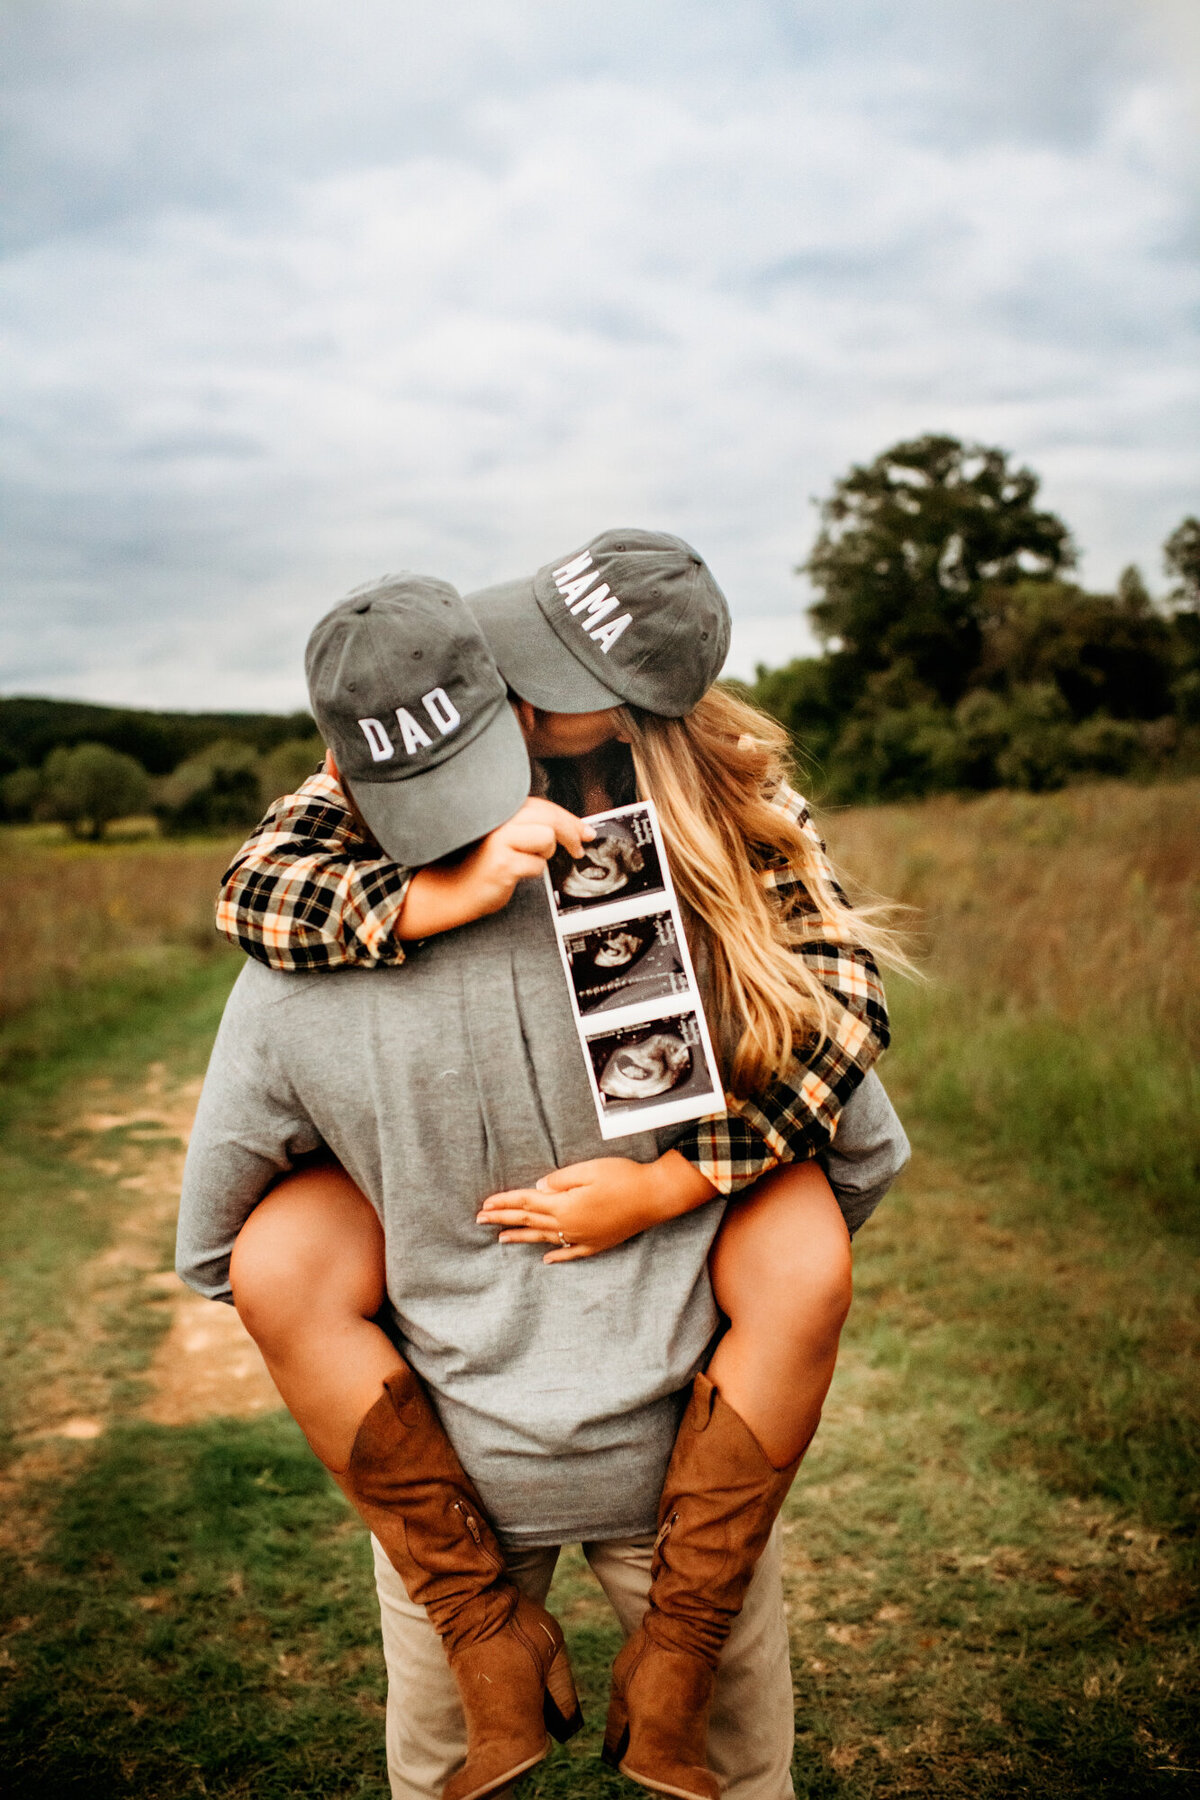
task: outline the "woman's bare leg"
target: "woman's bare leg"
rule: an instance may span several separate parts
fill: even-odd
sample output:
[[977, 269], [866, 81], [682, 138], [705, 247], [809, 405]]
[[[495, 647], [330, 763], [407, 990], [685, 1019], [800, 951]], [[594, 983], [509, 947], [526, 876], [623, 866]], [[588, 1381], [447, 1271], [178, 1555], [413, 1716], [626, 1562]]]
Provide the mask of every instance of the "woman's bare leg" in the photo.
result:
[[467, 1760], [445, 1786], [445, 1794], [494, 1794], [544, 1757], [547, 1725], [563, 1742], [583, 1724], [561, 1628], [545, 1610], [513, 1587], [483, 1509], [420, 1383], [374, 1320], [385, 1294], [384, 1236], [372, 1207], [338, 1164], [325, 1162], [282, 1181], [250, 1216], [235, 1243], [230, 1279], [240, 1316], [262, 1351], [280, 1393], [316, 1453], [372, 1531], [414, 1601], [423, 1606], [442, 1639], [463, 1705], [467, 1738]]
[[374, 1210], [338, 1163], [324, 1162], [286, 1178], [255, 1208], [237, 1238], [231, 1264], [231, 1283], [239, 1316], [261, 1351], [282, 1398], [321, 1461], [337, 1476], [347, 1468], [359, 1425], [381, 1395], [384, 1380], [404, 1367], [394, 1345], [374, 1321], [385, 1299], [384, 1236]]
[[813, 1163], [775, 1169], [730, 1205], [711, 1252], [710, 1268], [716, 1302], [731, 1323], [715, 1351], [708, 1373], [725, 1400], [748, 1425], [774, 1467], [783, 1469], [801, 1454], [815, 1433], [835, 1366], [839, 1340], [852, 1296], [851, 1250], [847, 1229], [826, 1177]]

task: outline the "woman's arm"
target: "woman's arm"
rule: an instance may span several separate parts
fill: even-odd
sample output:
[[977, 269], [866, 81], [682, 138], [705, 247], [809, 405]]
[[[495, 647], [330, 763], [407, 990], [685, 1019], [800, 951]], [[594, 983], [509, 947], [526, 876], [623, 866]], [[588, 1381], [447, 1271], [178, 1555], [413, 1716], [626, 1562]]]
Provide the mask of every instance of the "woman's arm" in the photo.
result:
[[640, 1232], [692, 1211], [717, 1197], [716, 1187], [674, 1148], [648, 1164], [621, 1157], [598, 1158], [549, 1173], [532, 1188], [513, 1190], [488, 1197], [477, 1216], [478, 1224], [500, 1228], [499, 1243], [545, 1243], [556, 1246], [542, 1260], [548, 1263], [576, 1260], [608, 1250]]
[[276, 801], [225, 872], [217, 899], [216, 922], [218, 931], [257, 960], [279, 970], [403, 963], [404, 951], [395, 930], [407, 896], [411, 872], [385, 857], [357, 822], [336, 776], [322, 768], [295, 792]]
[[[824, 913], [798, 866], [766, 867], [760, 876], [792, 917], [803, 919], [806, 929], [797, 949], [827, 991], [830, 1001], [826, 1035], [795, 1055], [764, 1093], [743, 1097], [726, 1094], [726, 1112], [689, 1125], [677, 1140], [675, 1148], [724, 1195], [735, 1194], [781, 1163], [806, 1160], [825, 1151], [834, 1139], [843, 1108], [891, 1040], [884, 987], [874, 958], [861, 946], [847, 941], [838, 926]], [[802, 796], [784, 786], [774, 803], [798, 824], [811, 845], [811, 859], [820, 879], [844, 900]]]
[[348, 966], [399, 966], [405, 959], [404, 943], [441, 933], [504, 908], [519, 880], [537, 877], [560, 842], [576, 857], [593, 833], [571, 814], [543, 799], [529, 798], [515, 815], [456, 860], [413, 871], [386, 858], [358, 819], [335, 773], [327, 767], [272, 807], [225, 872], [217, 903], [216, 926], [229, 940], [269, 967], [286, 970]]

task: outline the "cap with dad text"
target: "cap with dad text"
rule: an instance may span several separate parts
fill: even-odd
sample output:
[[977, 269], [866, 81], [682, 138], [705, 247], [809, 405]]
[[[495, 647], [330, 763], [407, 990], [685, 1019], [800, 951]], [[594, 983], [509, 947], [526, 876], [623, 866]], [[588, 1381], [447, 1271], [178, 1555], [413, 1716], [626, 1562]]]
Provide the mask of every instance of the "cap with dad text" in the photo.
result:
[[631, 703], [662, 716], [678, 717], [690, 711], [719, 674], [728, 651], [730, 630], [729, 606], [702, 558], [684, 541], [669, 534], [629, 529], [607, 530], [576, 552], [544, 566], [535, 576], [478, 591], [466, 597], [483, 628], [505, 680], [521, 698], [544, 710], [576, 714]]
[[479, 625], [454, 588], [436, 578], [407, 574], [387, 577], [352, 594], [327, 613], [310, 634], [305, 665], [313, 716], [358, 810], [388, 856], [410, 867], [425, 865], [477, 839], [513, 815], [530, 792], [530, 769], [524, 740], [508, 700], [506, 688]]

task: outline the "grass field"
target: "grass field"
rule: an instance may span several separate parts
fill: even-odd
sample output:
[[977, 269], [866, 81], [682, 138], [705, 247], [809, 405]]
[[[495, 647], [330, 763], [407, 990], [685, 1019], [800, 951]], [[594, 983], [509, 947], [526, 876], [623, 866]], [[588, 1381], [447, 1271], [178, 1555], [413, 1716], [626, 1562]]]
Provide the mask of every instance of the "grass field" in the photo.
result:
[[[796, 1792], [808, 1797], [1182, 1795], [1200, 1781], [1196, 1642], [1197, 1382], [1195, 1085], [1200, 783], [1145, 789], [1117, 786], [870, 811], [825, 820], [836, 850], [860, 878], [921, 908], [931, 979], [922, 989], [893, 985], [898, 1041], [885, 1070], [917, 1147], [912, 1172], [858, 1241], [857, 1297], [826, 1419], [787, 1507], [787, 1565], [797, 1704]], [[0, 1162], [2, 1432], [0, 1688], [6, 1792], [25, 1797], [355, 1796], [383, 1800], [382, 1680], [365, 1539], [284, 1415], [230, 1405], [224, 1417], [173, 1415], [161, 1398], [194, 1380], [167, 1277], [180, 1137], [236, 959], [195, 936], [221, 847], [103, 849], [108, 938], [76, 965], [25, 945], [27, 997], [0, 1027], [4, 1136]], [[576, 1554], [564, 1556], [556, 1591], [583, 1681], [589, 1730], [530, 1777], [522, 1793], [561, 1800], [636, 1792], [594, 1761], [614, 1632]], [[46, 897], [73, 852], [10, 843], [0, 878]]]

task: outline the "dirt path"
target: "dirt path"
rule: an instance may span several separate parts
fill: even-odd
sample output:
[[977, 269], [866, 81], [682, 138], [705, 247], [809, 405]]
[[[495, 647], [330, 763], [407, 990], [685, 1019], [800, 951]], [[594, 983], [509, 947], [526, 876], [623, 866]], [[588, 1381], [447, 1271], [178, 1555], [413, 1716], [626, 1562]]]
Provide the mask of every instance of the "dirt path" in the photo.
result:
[[[279, 1408], [281, 1402], [260, 1355], [231, 1307], [214, 1304], [189, 1291], [163, 1263], [168, 1260], [185, 1150], [200, 1083], [172, 1084], [163, 1065], [152, 1065], [140, 1090], [115, 1092], [110, 1082], [89, 1083], [83, 1113], [62, 1128], [76, 1139], [75, 1159], [113, 1180], [127, 1201], [112, 1244], [85, 1268], [80, 1329], [88, 1337], [103, 1330], [103, 1314], [114, 1304], [170, 1309], [170, 1324], [159, 1342], [146, 1377], [149, 1390], [140, 1415], [160, 1425], [185, 1425], [213, 1416], [246, 1417]], [[91, 1384], [96, 1403], [83, 1412], [61, 1392], [44, 1396], [50, 1423], [41, 1435], [80, 1439], [98, 1437], [106, 1424], [106, 1397]]]

